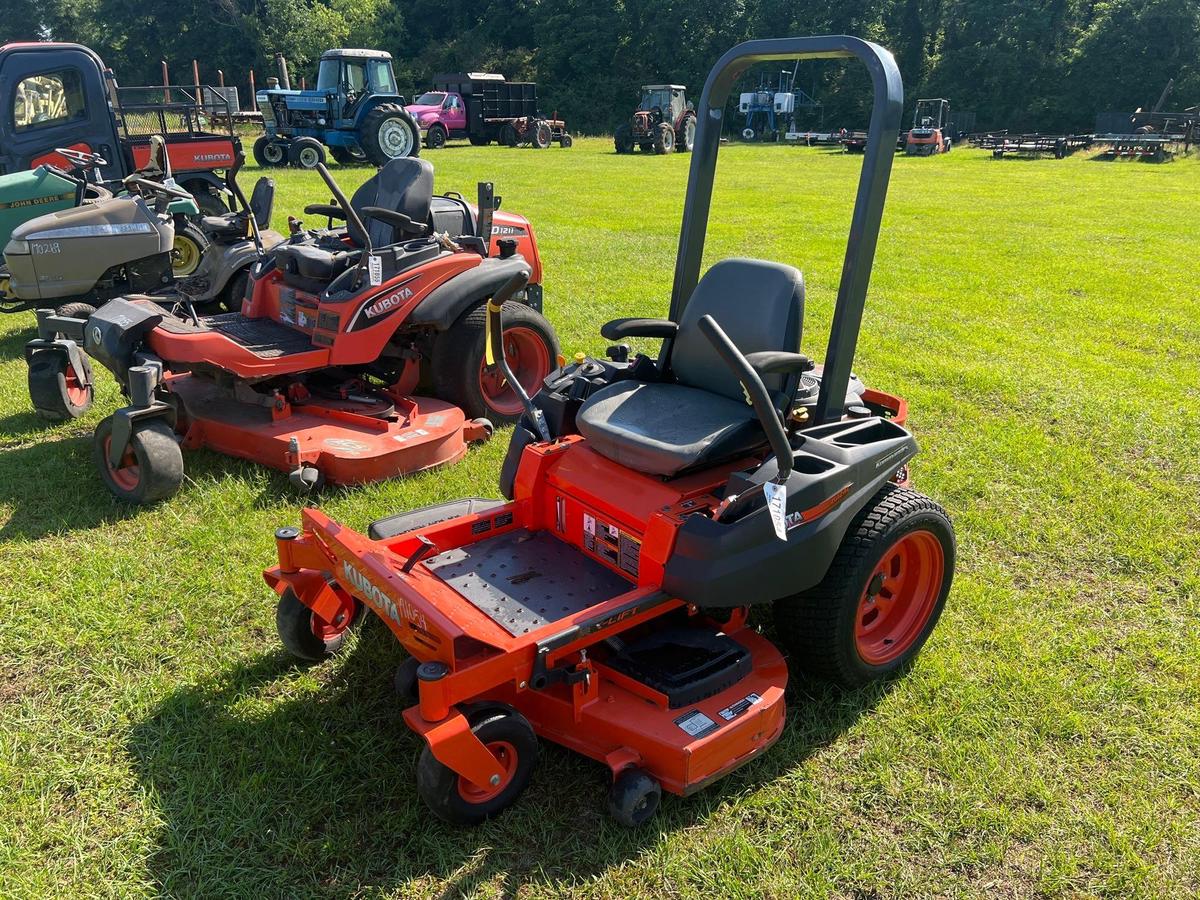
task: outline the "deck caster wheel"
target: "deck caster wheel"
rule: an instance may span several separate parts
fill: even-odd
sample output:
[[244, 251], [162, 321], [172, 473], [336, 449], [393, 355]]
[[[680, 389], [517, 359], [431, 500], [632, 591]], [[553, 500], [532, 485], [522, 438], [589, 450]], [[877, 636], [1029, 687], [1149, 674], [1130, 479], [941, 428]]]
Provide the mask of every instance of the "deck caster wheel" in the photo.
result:
[[341, 603], [332, 621], [326, 621], [302, 603], [293, 591], [288, 587], [281, 596], [276, 611], [276, 627], [281, 641], [290, 654], [302, 660], [310, 662], [319, 662], [339, 652], [343, 646], [350, 631], [361, 617], [362, 605], [352, 597], [337, 591], [337, 596]]
[[911, 662], [935, 627], [950, 589], [955, 563], [955, 538], [952, 524], [944, 510], [934, 501], [913, 490], [890, 484], [884, 486], [853, 520], [822, 582], [808, 591], [774, 602], [775, 627], [793, 666], [849, 689], [890, 677]]
[[402, 701], [416, 703], [419, 699], [419, 687], [417, 671], [421, 664], [420, 660], [410, 656], [401, 663], [396, 669], [393, 680], [394, 688], [397, 695]]
[[661, 798], [661, 787], [658, 781], [644, 770], [636, 767], [623, 770], [616, 777], [610, 792], [609, 803], [609, 811], [613, 818], [623, 826], [632, 828], [641, 826], [655, 815], [659, 806]]
[[325, 485], [325, 478], [323, 474], [317, 467], [310, 464], [303, 464], [289, 473], [289, 482], [298, 489], [306, 492], [319, 489]]
[[471, 420], [468, 435], [469, 440], [476, 442], [486, 442], [493, 436], [495, 427], [489, 419], [482, 417]]
[[36, 414], [43, 420], [55, 422], [79, 418], [91, 408], [94, 395], [91, 369], [87, 357], [80, 355], [83, 371], [77, 373], [68, 356], [55, 352], [43, 352], [34, 356], [28, 370], [28, 391]]
[[58, 306], [55, 310], [55, 314], [60, 317], [82, 319], [86, 320], [97, 311], [94, 305], [84, 302], [74, 301]]
[[183, 465], [182, 454], [174, 432], [168, 423], [160, 417], [134, 422], [129, 443], [118, 465], [113, 466], [108, 458], [113, 422], [111, 416], [101, 421], [94, 433], [93, 453], [96, 464], [107, 487], [118, 499], [140, 504], [147, 504], [169, 497], [178, 491], [183, 479]]
[[417, 789], [423, 800], [439, 818], [456, 825], [476, 825], [501, 812], [515, 801], [527, 786], [533, 771], [537, 754], [537, 738], [530, 723], [518, 712], [490, 706], [471, 711], [467, 715], [473, 732], [496, 758], [498, 773], [489, 785], [476, 785], [462, 777], [436, 759], [428, 746], [423, 748], [417, 767]]

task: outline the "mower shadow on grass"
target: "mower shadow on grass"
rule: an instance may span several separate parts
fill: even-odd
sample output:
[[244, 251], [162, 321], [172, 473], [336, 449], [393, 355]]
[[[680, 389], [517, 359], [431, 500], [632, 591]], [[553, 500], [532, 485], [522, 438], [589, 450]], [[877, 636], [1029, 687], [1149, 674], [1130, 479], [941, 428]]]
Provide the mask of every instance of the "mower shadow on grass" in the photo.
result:
[[[405, 728], [390, 678], [402, 657], [386, 628], [369, 616], [349, 655], [305, 670], [280, 651], [227, 667], [211, 680], [173, 690], [128, 736], [135, 773], [163, 823], [147, 865], [164, 895], [355, 896], [371, 892], [459, 897], [485, 886], [503, 897], [515, 897], [525, 884], [561, 887], [596, 876], [653, 848], [665, 835], [703, 821], [740, 795], [779, 779], [816, 750], [835, 740], [886, 693], [886, 686], [849, 694], [808, 688], [790, 692], [789, 723], [780, 742], [757, 761], [690, 799], [667, 798], [652, 826], [632, 831], [615, 824], [606, 813], [607, 775], [601, 767], [545, 741], [540, 744], [538, 765], [531, 785], [513, 808], [478, 829], [459, 829], [436, 821], [417, 796], [414, 778], [421, 741]], [[274, 642], [271, 596], [263, 592], [263, 611], [255, 616], [264, 646]]]
[[[136, 508], [115, 502], [95, 474], [91, 434], [56, 439], [38, 440], [34, 431], [33, 442], [0, 450], [0, 508], [11, 508], [11, 514], [0, 528], [0, 540], [36, 540], [50, 534], [93, 528], [132, 517], [140, 511]], [[31, 421], [30, 432], [42, 423], [31, 413], [18, 413], [0, 420], [0, 429], [9, 430], [23, 424], [26, 414]]]

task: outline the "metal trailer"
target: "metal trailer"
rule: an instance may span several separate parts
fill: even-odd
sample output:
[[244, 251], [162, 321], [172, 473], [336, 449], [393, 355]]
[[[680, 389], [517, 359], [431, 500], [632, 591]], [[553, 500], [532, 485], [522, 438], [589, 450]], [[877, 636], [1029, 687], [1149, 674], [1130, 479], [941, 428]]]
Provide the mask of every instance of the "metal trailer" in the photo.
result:
[[1093, 135], [1073, 135], [1030, 133], [1026, 134], [1010, 134], [1006, 132], [971, 135], [971, 143], [980, 149], [991, 151], [994, 158], [1002, 158], [1007, 155], [1017, 155], [1029, 157], [1052, 155], [1057, 159], [1061, 159], [1079, 150], [1089, 148], [1093, 142]]

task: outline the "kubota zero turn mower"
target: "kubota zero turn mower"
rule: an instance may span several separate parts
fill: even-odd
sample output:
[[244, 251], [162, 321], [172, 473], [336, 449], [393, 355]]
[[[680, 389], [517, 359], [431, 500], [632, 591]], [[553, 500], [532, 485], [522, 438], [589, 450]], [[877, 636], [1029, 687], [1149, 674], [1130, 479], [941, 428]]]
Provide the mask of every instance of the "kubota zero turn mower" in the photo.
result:
[[[397, 674], [407, 724], [426, 741], [417, 769], [417, 790], [435, 813], [454, 823], [477, 823], [511, 804], [530, 781], [540, 735], [600, 762], [612, 771], [610, 811], [627, 826], [652, 816], [664, 791], [687, 796], [765, 751], [783, 731], [788, 668], [781, 651], [746, 622], [749, 605], [773, 603], [775, 628], [795, 667], [853, 687], [891, 676], [913, 659], [937, 622], [951, 584], [956, 550], [951, 523], [938, 504], [908, 488], [908, 462], [917, 451], [900, 398], [848, 386], [903, 101], [900, 75], [890, 53], [861, 39], [841, 36], [750, 41], [725, 53], [709, 76], [699, 105], [699, 129], [687, 193], [669, 319], [618, 319], [601, 329], [607, 339], [656, 338], [664, 342], [656, 360], [614, 346], [605, 360], [585, 358], [552, 372], [516, 427], [501, 476], [502, 500], [466, 499], [377, 520], [364, 536], [309, 508], [301, 527], [277, 530], [278, 564], [264, 574], [278, 594], [277, 625], [283, 644], [301, 659], [318, 660], [338, 650], [364, 608], [379, 616], [411, 655]], [[825, 364], [820, 376], [800, 350], [804, 289], [800, 271], [779, 263], [732, 258], [715, 264], [699, 279], [723, 110], [737, 74], [756, 62], [854, 56], [866, 64], [875, 85], [874, 111]], [[524, 282], [519, 272], [489, 307], [498, 345], [503, 331], [500, 301]]]
[[[253, 264], [241, 310], [200, 317], [189, 304], [161, 305], [162, 298], [132, 295], [109, 302], [84, 321], [37, 310], [39, 337], [25, 348], [33, 385], [33, 372], [55, 373], [34, 402], [46, 415], [73, 416], [91, 400], [89, 356], [114, 373], [131, 403], [101, 422], [95, 433], [95, 460], [105, 482], [116, 497], [149, 503], [175, 493], [184, 474], [180, 447], [206, 447], [286, 471], [298, 487], [371, 481], [458, 461], [470, 441], [489, 438], [493, 421], [516, 421], [522, 407], [513, 385], [484, 350], [486, 300], [518, 270], [534, 273], [529, 286], [511, 302], [503, 352], [522, 385], [533, 390], [557, 363], [558, 341], [540, 312], [540, 265], [531, 225], [521, 216], [499, 213], [490, 183], [481, 185], [478, 209], [456, 195], [433, 198], [433, 168], [427, 161], [401, 157], [377, 172], [348, 201], [323, 165], [317, 167], [334, 197], [333, 204], [308, 206], [306, 213], [347, 220], [348, 228], [306, 231], [294, 220], [291, 236]], [[422, 379], [430, 383], [440, 400], [412, 395]]]

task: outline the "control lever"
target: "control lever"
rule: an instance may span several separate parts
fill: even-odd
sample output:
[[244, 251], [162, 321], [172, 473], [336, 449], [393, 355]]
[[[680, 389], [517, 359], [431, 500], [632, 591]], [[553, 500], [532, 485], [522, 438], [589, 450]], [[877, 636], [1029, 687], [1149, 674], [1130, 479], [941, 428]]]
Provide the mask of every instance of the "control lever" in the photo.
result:
[[502, 316], [503, 304], [527, 286], [530, 275], [529, 270], [522, 269], [510, 278], [487, 302], [487, 333], [485, 337], [490, 357], [487, 361], [498, 365], [505, 378], [519, 398], [526, 415], [534, 426], [540, 439], [545, 443], [552, 440], [549, 428], [544, 415], [533, 403], [528, 394], [512, 372], [505, 358], [503, 346], [503, 323]]

